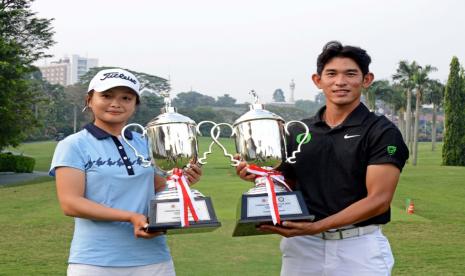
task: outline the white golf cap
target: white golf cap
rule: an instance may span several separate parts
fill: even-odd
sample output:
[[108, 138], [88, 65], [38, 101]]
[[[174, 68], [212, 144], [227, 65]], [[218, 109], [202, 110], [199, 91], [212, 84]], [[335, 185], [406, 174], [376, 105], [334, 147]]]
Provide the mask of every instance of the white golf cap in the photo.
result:
[[117, 68], [112, 69], [107, 69], [99, 71], [92, 79], [89, 84], [88, 91], [89, 92], [93, 90], [97, 92], [102, 92], [114, 87], [122, 86], [127, 87], [133, 90], [140, 97], [140, 83], [135, 76], [131, 73], [123, 69]]

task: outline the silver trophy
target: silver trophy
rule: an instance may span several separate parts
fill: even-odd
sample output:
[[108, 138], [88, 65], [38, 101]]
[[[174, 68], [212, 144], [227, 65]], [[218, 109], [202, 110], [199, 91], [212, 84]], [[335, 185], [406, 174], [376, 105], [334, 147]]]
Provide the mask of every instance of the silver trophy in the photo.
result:
[[[254, 99], [249, 111], [236, 120], [232, 126], [226, 123], [216, 124], [211, 131], [212, 139], [223, 149], [224, 155], [229, 157], [232, 166], [237, 166], [240, 161], [235, 159], [233, 155], [228, 153], [224, 146], [217, 140], [219, 130], [223, 125], [232, 128], [232, 136], [235, 140], [236, 151], [241, 160], [245, 160], [249, 164], [247, 168], [249, 173], [257, 175], [255, 186], [243, 194], [238, 208], [237, 223], [232, 236], [244, 236], [266, 234], [255, 229], [261, 224], [270, 224], [279, 225], [283, 220], [302, 221], [312, 221], [315, 217], [310, 215], [300, 192], [292, 190], [285, 182], [281, 173], [275, 170], [282, 162], [295, 163], [295, 155], [300, 152], [300, 148], [309, 135], [309, 129], [305, 124], [299, 121], [290, 121], [286, 123], [281, 117], [265, 109], [263, 105], [259, 103], [259, 99], [253, 89], [250, 93]], [[300, 124], [305, 131], [304, 136], [296, 150], [289, 156], [286, 149], [286, 135], [289, 135], [288, 128], [291, 124]]]
[[[145, 167], [154, 166], [157, 174], [168, 178], [164, 190], [155, 194], [149, 205], [149, 212], [148, 217], [149, 221], [148, 232], [170, 230], [170, 233], [184, 233], [212, 231], [221, 225], [216, 216], [210, 197], [205, 196], [197, 190], [190, 189], [188, 181], [184, 174], [184, 169], [194, 163], [200, 165], [206, 164], [205, 160], [207, 155], [211, 152], [214, 141], [210, 145], [208, 151], [204, 153], [202, 158], [198, 158], [198, 147], [197, 134], [200, 134], [200, 125], [208, 123], [215, 125], [212, 121], [204, 121], [198, 125], [191, 119], [181, 114], [177, 113], [175, 108], [171, 106], [171, 101], [168, 93], [163, 93], [165, 104], [161, 114], [150, 121], [145, 128], [139, 124], [129, 124], [122, 129], [123, 134], [128, 127], [135, 127], [142, 130], [142, 137], [147, 137], [150, 157], [148, 160], [143, 156], [122, 136], [124, 140], [132, 149]], [[216, 139], [219, 135], [219, 130], [215, 134]]]

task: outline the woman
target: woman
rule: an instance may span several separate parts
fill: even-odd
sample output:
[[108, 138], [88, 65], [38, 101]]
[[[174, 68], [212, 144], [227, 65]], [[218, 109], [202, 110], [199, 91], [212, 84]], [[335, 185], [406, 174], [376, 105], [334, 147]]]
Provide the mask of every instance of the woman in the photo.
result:
[[[50, 175], [55, 176], [59, 202], [65, 215], [75, 217], [75, 228], [69, 256], [68, 275], [175, 275], [173, 263], [166, 242], [165, 236], [160, 233], [149, 233], [144, 230], [148, 225], [147, 220], [148, 202], [155, 192], [164, 188], [166, 179], [154, 174], [153, 167], [145, 168], [122, 139], [120, 135], [123, 128], [134, 113], [140, 101], [139, 94], [140, 83], [134, 75], [122, 69], [107, 69], [97, 73], [90, 83], [86, 100], [86, 108], [93, 113], [94, 121], [79, 132], [69, 136], [57, 145], [51, 165]], [[126, 131], [125, 135], [138, 150], [148, 157], [147, 142], [136, 133]], [[192, 185], [200, 179], [201, 171], [199, 167], [193, 166], [185, 171], [189, 180]]]

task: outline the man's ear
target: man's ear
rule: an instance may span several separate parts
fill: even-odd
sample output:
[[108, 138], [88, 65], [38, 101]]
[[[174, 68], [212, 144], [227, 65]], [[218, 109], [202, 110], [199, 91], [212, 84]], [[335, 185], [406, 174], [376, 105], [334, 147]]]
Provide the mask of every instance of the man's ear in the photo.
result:
[[363, 88], [368, 88], [372, 83], [374, 79], [374, 74], [370, 72], [369, 72], [364, 76], [363, 81], [363, 85], [362, 83]]
[[320, 85], [321, 79], [320, 75], [319, 75], [315, 73], [315, 74], [312, 75], [312, 79], [315, 85], [316, 87], [317, 85], [317, 88], [321, 89]]

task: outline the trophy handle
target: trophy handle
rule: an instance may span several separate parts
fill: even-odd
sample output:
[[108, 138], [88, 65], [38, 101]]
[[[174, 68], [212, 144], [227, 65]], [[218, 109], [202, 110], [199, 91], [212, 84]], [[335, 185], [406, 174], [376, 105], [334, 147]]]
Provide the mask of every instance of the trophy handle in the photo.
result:
[[142, 134], [141, 138], [147, 137], [146, 136], [146, 129], [141, 125], [136, 123], [132, 123], [127, 125], [122, 129], [121, 134], [121, 136], [124, 141], [134, 152], [137, 158], [139, 158], [143, 161], [142, 162], [141, 166], [145, 167], [149, 167], [151, 164], [151, 162], [147, 160], [137, 151], [135, 147], [132, 146], [126, 138], [124, 134], [127, 128], [130, 127], [134, 126], [139, 128], [142, 130]]
[[[205, 161], [208, 155], [212, 153], [212, 148], [215, 143], [216, 142], [212, 141], [209, 146], [207, 151], [205, 151], [202, 158], [200, 158], [197, 160], [199, 164], [204, 165], [208, 163]], [[211, 121], [202, 121], [197, 125], [196, 130], [198, 135], [203, 136], [200, 130], [200, 126], [206, 123], [210, 123], [214, 126], [218, 125], [215, 122]], [[218, 138], [220, 134], [220, 130], [219, 128], [216, 134], [215, 133], [216, 138]]]
[[286, 162], [293, 164], [296, 162], [295, 159], [296, 157], [294, 156], [298, 153], [300, 153], [302, 144], [305, 142], [309, 135], [310, 134], [307, 125], [300, 121], [290, 121], [286, 123], [284, 127], [287, 135], [290, 135], [288, 129], [289, 125], [295, 123], [300, 124], [304, 127], [305, 131], [305, 135], [303, 139], [299, 142], [297, 149], [298, 150], [293, 151], [291, 157], [287, 157]]
[[[231, 166], [237, 167], [241, 161], [234, 159], [234, 156], [228, 153], [226, 149], [218, 140], [218, 139], [220, 132], [220, 126], [224, 125], [230, 127], [232, 131], [232, 133], [230, 137], [233, 137], [235, 133], [233, 128], [232, 125], [231, 125], [227, 123], [218, 123], [212, 128], [210, 133], [211, 137], [213, 140], [223, 151], [224, 156], [229, 157], [231, 162]], [[215, 133], [215, 132], [218, 127], [218, 130], [216, 134]]]

